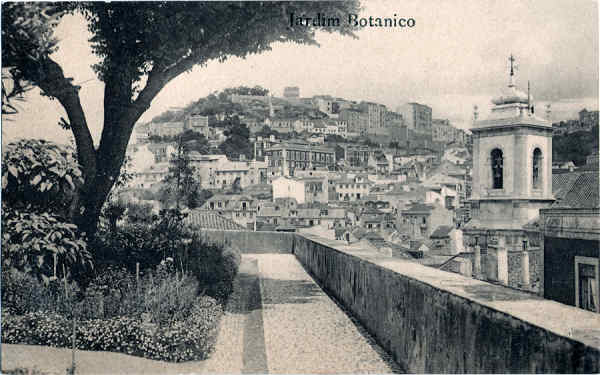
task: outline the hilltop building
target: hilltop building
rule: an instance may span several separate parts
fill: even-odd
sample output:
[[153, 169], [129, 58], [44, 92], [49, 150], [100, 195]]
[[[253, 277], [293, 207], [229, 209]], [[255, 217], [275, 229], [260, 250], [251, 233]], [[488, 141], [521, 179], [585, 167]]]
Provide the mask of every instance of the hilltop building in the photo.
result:
[[291, 86], [293, 87], [285, 87], [283, 93], [283, 97], [286, 98], [299, 98], [300, 96], [300, 91], [299, 87], [295, 86]]
[[401, 114], [404, 122], [408, 129], [421, 138], [431, 142], [432, 136], [432, 110], [429, 106], [413, 102], [399, 106], [397, 112]]
[[203, 134], [208, 140], [212, 136], [208, 121], [208, 116], [203, 116], [199, 114], [191, 114], [185, 119], [184, 124], [184, 130], [191, 130], [198, 133]]

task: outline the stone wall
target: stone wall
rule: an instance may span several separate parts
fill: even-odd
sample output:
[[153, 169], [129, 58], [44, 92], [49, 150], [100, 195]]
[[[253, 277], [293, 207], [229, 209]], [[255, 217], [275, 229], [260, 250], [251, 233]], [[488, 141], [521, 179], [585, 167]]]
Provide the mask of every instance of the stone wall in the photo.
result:
[[293, 252], [295, 234], [286, 232], [248, 231], [209, 230], [202, 230], [201, 235], [212, 242], [223, 243], [227, 243], [240, 249], [242, 253], [285, 253], [289, 254]]
[[538, 296], [427, 267], [408, 261], [389, 258], [362, 250], [354, 250], [339, 243], [296, 235], [294, 254], [319, 283], [353, 314], [406, 371], [413, 373], [538, 373], [549, 372], [572, 373], [598, 373], [600, 369], [600, 339], [597, 332], [599, 319], [596, 314], [543, 299]]

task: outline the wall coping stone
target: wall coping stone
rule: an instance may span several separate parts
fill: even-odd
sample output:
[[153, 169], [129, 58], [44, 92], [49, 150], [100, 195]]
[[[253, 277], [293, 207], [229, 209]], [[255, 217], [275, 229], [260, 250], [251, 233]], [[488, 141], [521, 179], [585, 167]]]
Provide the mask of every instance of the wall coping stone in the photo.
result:
[[542, 298], [536, 295], [467, 277], [454, 273], [440, 270], [422, 265], [418, 263], [382, 255], [362, 248], [357, 243], [348, 245], [341, 241], [326, 239], [308, 234], [295, 234], [298, 236], [330, 248], [338, 252], [357, 257], [362, 260], [393, 271], [414, 280], [473, 302], [540, 328], [562, 337], [585, 344], [596, 349], [600, 350], [600, 314], [591, 312], [578, 308]]

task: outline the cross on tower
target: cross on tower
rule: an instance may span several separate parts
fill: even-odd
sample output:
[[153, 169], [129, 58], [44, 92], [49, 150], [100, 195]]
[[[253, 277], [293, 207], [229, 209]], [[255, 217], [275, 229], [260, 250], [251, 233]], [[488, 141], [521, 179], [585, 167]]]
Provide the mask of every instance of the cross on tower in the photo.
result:
[[513, 65], [515, 61], [515, 59], [513, 55], [511, 54], [509, 58], [511, 68], [510, 73], [511, 76], [514, 76], [514, 65]]

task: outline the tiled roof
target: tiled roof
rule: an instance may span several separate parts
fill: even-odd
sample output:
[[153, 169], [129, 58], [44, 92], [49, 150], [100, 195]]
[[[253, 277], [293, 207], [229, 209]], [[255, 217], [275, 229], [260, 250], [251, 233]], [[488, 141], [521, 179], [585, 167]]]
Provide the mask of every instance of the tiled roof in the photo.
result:
[[553, 175], [553, 194], [556, 200], [551, 207], [578, 208], [593, 208], [600, 207], [599, 192], [600, 187], [599, 176], [599, 172], [594, 171], [592, 172], [576, 172], [559, 174]]
[[229, 219], [214, 213], [203, 210], [197, 209], [191, 211], [188, 216], [184, 220], [185, 224], [194, 226], [203, 229], [230, 230], [248, 230], [240, 225]]
[[442, 225], [440, 225], [440, 226], [436, 228], [434, 232], [430, 235], [430, 238], [443, 238], [448, 237], [453, 228], [452, 226]]

